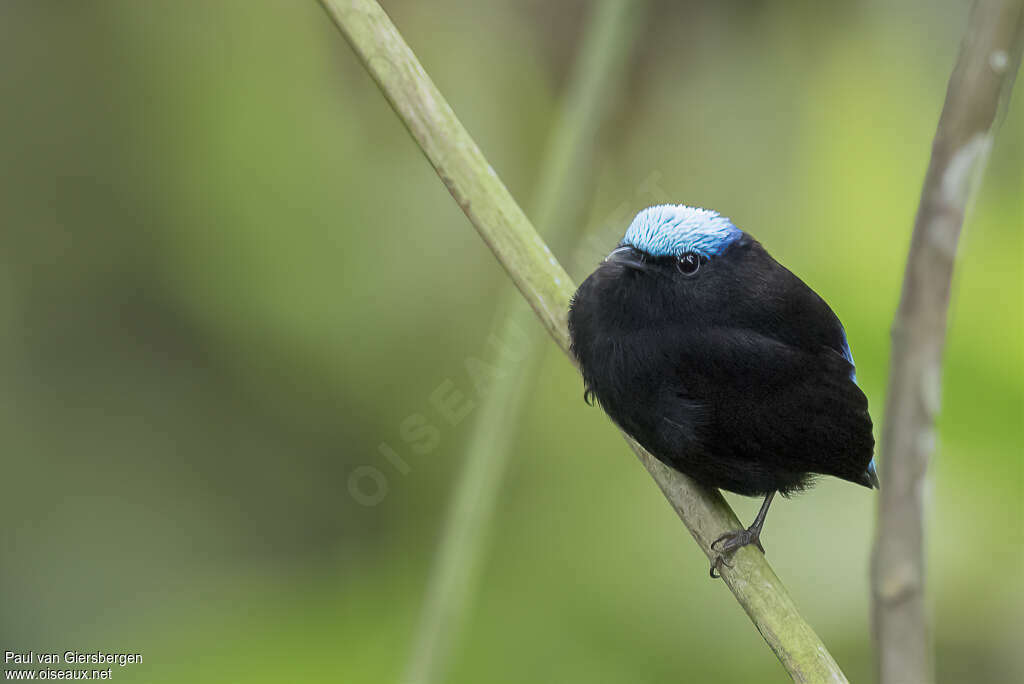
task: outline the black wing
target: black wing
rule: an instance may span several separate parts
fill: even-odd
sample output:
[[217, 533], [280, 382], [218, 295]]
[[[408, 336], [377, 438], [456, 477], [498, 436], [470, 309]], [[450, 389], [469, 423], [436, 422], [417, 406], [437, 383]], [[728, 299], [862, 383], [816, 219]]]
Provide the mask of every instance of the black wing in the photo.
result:
[[711, 485], [749, 494], [799, 489], [808, 483], [808, 474], [829, 474], [861, 484], [873, 452], [872, 426], [864, 394], [850, 377], [851, 366], [836, 349], [825, 345], [811, 352], [747, 329], [714, 328], [684, 337], [673, 376], [662, 389], [663, 421], [653, 438], [677, 468]]

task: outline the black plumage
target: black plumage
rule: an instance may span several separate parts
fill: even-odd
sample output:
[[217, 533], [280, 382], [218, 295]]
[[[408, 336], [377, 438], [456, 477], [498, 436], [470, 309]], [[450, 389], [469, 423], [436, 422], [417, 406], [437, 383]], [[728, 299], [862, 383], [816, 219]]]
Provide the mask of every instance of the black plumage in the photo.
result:
[[[659, 460], [707, 486], [742, 494], [768, 497], [752, 529], [720, 539], [723, 554], [757, 539], [773, 493], [789, 494], [806, 488], [816, 475], [830, 475], [869, 487], [877, 485], [872, 458], [874, 442], [866, 397], [857, 385], [844, 329], [830, 307], [801, 280], [773, 259], [756, 240], [735, 228], [709, 243], [700, 225], [682, 226], [654, 226], [654, 231], [671, 230], [670, 240], [631, 230], [624, 241], [577, 290], [568, 315], [572, 349], [581, 367], [587, 396], [595, 398], [614, 421]], [[661, 254], [689, 245], [695, 248], [680, 254]]]

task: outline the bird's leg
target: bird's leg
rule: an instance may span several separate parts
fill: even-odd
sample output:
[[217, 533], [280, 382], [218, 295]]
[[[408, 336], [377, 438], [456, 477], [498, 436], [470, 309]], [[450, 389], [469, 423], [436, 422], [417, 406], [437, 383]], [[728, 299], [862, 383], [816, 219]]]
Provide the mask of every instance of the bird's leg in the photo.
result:
[[710, 574], [713, 579], [721, 576], [717, 573], [723, 565], [728, 565], [726, 557], [730, 555], [743, 546], [754, 544], [764, 554], [764, 549], [760, 541], [760, 536], [769, 507], [776, 493], [772, 491], [766, 496], [759, 511], [752, 524], [747, 529], [723, 534], [711, 544], [711, 549], [719, 553], [711, 564]]

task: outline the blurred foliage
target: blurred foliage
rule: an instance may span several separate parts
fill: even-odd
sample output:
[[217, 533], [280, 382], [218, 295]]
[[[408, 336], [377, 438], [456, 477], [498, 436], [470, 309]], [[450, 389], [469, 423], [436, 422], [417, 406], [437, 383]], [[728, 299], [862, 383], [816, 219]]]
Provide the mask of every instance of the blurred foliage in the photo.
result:
[[[390, 681], [401, 671], [468, 421], [451, 425], [429, 399], [446, 380], [475, 402], [467, 358], [499, 359], [488, 337], [493, 301], [506, 279], [317, 4], [275, 1], [61, 3], [24, 0], [0, 4], [0, 215], [4, 248], [0, 252], [0, 433], [4, 434], [0, 553], [0, 644], [4, 649], [141, 651], [146, 663], [115, 672], [118, 681]], [[653, 178], [672, 200], [714, 207], [731, 216], [829, 301], [845, 322], [876, 421], [882, 416], [889, 336], [913, 214], [967, 7], [944, 3], [658, 3], [623, 103], [603, 149], [587, 251], [559, 256], [582, 277], [635, 212], [652, 201], [640, 184]], [[454, 682], [785, 681], [785, 675], [723, 586], [706, 579], [706, 562], [606, 419], [582, 403], [579, 378], [553, 348], [538, 379], [500, 506], [497, 533]], [[952, 312], [940, 437], [931, 493], [930, 569], [941, 682], [1024, 681], [1018, 641], [1024, 627], [1024, 272], [1024, 109], [1019, 91], [995, 146], [986, 180], [964, 238]], [[384, 5], [510, 188], [525, 203], [588, 3], [396, 1]], [[866, 572], [875, 501], [862, 489], [826, 480], [811, 492], [777, 507], [765, 541], [773, 564], [852, 681], [871, 679]], [[389, 491], [376, 507], [357, 504], [348, 477], [361, 464], [383, 472]], [[418, 414], [437, 430], [437, 448], [420, 455], [405, 441], [404, 420]], [[386, 442], [412, 468], [403, 476], [378, 450]], [[744, 519], [758, 502], [733, 497]]]

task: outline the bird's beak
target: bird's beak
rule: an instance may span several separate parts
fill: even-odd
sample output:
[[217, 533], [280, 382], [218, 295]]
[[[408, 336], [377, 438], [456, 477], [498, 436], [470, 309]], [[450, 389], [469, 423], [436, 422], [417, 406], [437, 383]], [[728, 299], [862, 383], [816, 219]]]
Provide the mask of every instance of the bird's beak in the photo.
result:
[[644, 254], [639, 250], [629, 245], [625, 245], [614, 250], [605, 258], [604, 262], [618, 265], [632, 270], [643, 271], [647, 270], [647, 265], [644, 260]]

